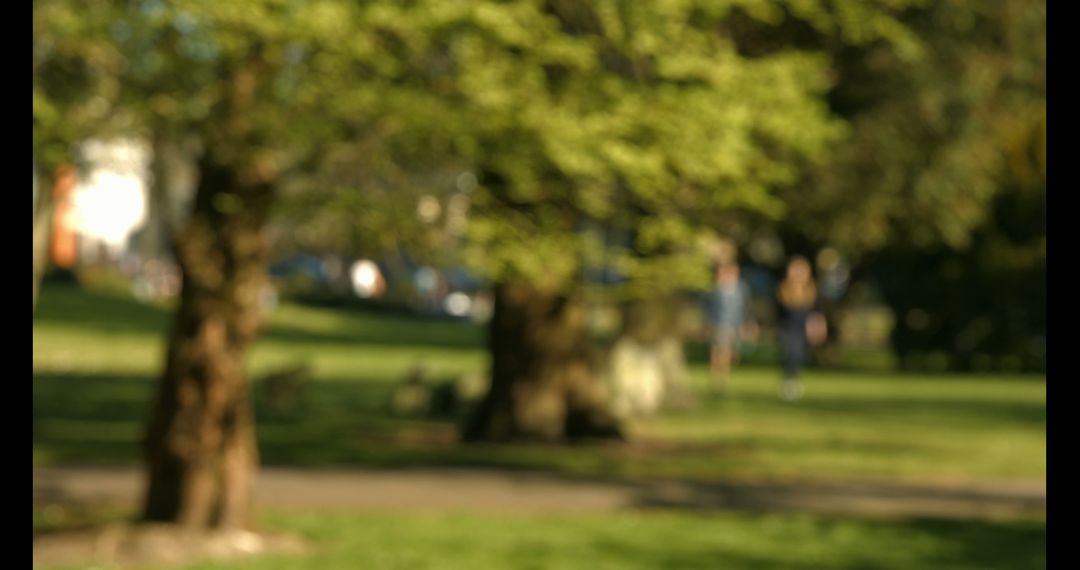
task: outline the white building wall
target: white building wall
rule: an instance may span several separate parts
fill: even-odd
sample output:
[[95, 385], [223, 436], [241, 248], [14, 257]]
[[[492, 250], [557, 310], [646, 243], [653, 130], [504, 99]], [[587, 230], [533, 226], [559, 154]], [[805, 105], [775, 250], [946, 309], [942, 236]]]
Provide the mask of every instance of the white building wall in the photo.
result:
[[73, 193], [72, 227], [83, 239], [103, 244], [114, 254], [122, 251], [132, 233], [141, 227], [146, 221], [151, 152], [147, 145], [135, 139], [124, 139], [111, 141], [89, 141], [82, 146], [81, 151], [90, 168], [82, 173]]

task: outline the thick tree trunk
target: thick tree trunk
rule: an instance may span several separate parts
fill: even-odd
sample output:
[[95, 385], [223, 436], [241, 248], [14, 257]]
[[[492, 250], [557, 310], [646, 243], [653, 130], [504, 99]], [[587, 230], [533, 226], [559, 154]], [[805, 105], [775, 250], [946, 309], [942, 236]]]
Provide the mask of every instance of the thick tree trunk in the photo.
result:
[[556, 441], [583, 438], [622, 438], [622, 432], [609, 409], [610, 403], [605, 385], [589, 361], [585, 314], [582, 306], [569, 297], [544, 293], [521, 281], [496, 286], [494, 310], [489, 326], [492, 382], [488, 393], [467, 425], [464, 434], [466, 439], [495, 441], [518, 440]]
[[271, 197], [270, 186], [203, 159], [193, 214], [173, 237], [176, 256], [183, 271], [181, 297], [169, 343], [167, 362], [145, 441], [148, 482], [143, 515], [146, 520], [178, 523], [195, 528], [236, 528], [248, 525], [253, 479], [257, 462], [252, 405], [244, 358], [261, 325], [260, 294], [266, 280], [267, 246], [265, 231], [267, 207]]

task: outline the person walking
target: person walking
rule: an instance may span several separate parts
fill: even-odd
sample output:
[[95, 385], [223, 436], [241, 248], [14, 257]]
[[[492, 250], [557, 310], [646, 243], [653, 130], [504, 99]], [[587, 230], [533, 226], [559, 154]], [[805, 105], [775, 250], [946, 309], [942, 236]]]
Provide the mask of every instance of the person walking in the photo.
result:
[[803, 395], [803, 388], [799, 378], [799, 372], [809, 359], [811, 347], [818, 345], [825, 340], [827, 333], [827, 325], [820, 308], [819, 296], [812, 277], [810, 264], [806, 258], [801, 256], [793, 256], [788, 263], [784, 280], [780, 283], [777, 293], [779, 342], [782, 356], [783, 376], [780, 388], [780, 397], [790, 402], [799, 398]]
[[736, 363], [741, 339], [755, 337], [756, 327], [751, 315], [751, 295], [749, 287], [740, 277], [740, 269], [737, 263], [730, 261], [721, 264], [717, 269], [715, 286], [711, 294], [708, 309], [711, 343], [710, 360], [714, 391], [720, 393], [726, 389], [732, 367]]

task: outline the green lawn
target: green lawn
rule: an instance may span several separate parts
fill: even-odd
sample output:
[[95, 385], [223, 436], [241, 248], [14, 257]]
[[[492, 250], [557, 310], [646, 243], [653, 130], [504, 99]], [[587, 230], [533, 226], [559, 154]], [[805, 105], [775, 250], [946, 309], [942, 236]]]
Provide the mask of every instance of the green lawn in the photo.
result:
[[[1014, 376], [940, 376], [845, 372], [808, 372], [806, 398], [794, 405], [780, 402], [775, 394], [776, 373], [772, 368], [747, 367], [736, 372], [729, 395], [722, 399], [701, 398], [697, 409], [632, 422], [628, 429], [639, 446], [447, 446], [456, 433], [453, 421], [392, 416], [386, 404], [392, 389], [418, 361], [427, 363], [438, 378], [484, 368], [482, 330], [464, 323], [286, 305], [276, 310], [272, 326], [254, 349], [250, 366], [255, 374], [302, 360], [312, 363], [316, 378], [294, 411], [276, 414], [258, 409], [260, 453], [265, 464], [386, 466], [437, 465], [478, 465], [559, 471], [581, 475], [742, 480], [790, 480], [885, 479], [897, 481], [1045, 478], [1045, 378]], [[149, 406], [153, 378], [160, 366], [168, 317], [165, 309], [137, 304], [123, 296], [53, 285], [45, 287], [34, 328], [34, 456], [37, 463], [130, 463], [138, 460], [138, 437]], [[705, 387], [705, 364], [695, 361], [690, 368], [695, 388]]]
[[[649, 513], [531, 517], [520, 515], [432, 514], [314, 514], [269, 516], [268, 525], [305, 536], [316, 546], [315, 554], [269, 556], [244, 562], [242, 567], [257, 570], [279, 570], [303, 568], [334, 570], [489, 570], [718, 569], [731, 570], [864, 570], [1031, 570], [1045, 568], [1045, 524], [1038, 522], [989, 523], [924, 520], [880, 522], [797, 515]], [[236, 568], [236, 562], [204, 562], [184, 567], [201, 570]]]
[[[314, 365], [316, 379], [295, 411], [277, 415], [258, 409], [260, 453], [264, 464], [365, 466], [474, 465], [552, 471], [590, 476], [675, 477], [707, 480], [797, 480], [984, 481], [994, 479], [1043, 479], [1046, 471], [1044, 377], [964, 376], [912, 376], [870, 373], [809, 373], [807, 398], [791, 406], [775, 397], [775, 370], [749, 367], [737, 373], [729, 396], [721, 400], [703, 398], [696, 409], [633, 422], [631, 446], [453, 446], [453, 421], [395, 417], [386, 410], [390, 389], [421, 359], [442, 377], [483, 368], [482, 332], [472, 325], [285, 305], [274, 314], [273, 325], [255, 349], [250, 366], [255, 374], [302, 359]], [[602, 569], [606, 568], [841, 569], [1031, 569], [1045, 567], [1045, 520], [1001, 522], [925, 520], [880, 521], [794, 514], [651, 512], [557, 516], [375, 513], [269, 513], [266, 526], [306, 535], [319, 547], [308, 557], [272, 556], [243, 564], [251, 569]], [[34, 328], [34, 463], [132, 463], [138, 460], [138, 437], [149, 406], [153, 377], [160, 366], [167, 313], [163, 309], [137, 304], [122, 296], [51, 284], [44, 289]], [[35, 531], [65, 526], [58, 515], [35, 511]], [[694, 387], [703, 393], [705, 367], [693, 362]], [[203, 563], [190, 568], [231, 568], [227, 563]], [[120, 513], [99, 513], [93, 517], [116, 518]]]

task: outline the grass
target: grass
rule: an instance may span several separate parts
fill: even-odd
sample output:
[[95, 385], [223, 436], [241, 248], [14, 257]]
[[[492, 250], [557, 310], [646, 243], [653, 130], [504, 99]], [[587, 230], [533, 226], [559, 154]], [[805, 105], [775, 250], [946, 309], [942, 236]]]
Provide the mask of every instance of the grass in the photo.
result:
[[[924, 520], [894, 521], [868, 521], [801, 515], [639, 513], [556, 516], [367, 513], [361, 514], [286, 514], [268, 516], [268, 525], [305, 536], [316, 544], [317, 552], [306, 556], [280, 555], [245, 561], [243, 567], [255, 570], [280, 570], [301, 568], [393, 570], [514, 569], [526, 570], [691, 569], [763, 570], [767, 569], [898, 570], [933, 568], [943, 570], [1022, 570], [1045, 568], [1045, 524], [1035, 521], [995, 523]], [[184, 566], [191, 570], [236, 568], [235, 562], [205, 562]]]
[[[1045, 378], [1016, 376], [942, 376], [844, 372], [808, 372], [806, 399], [792, 406], [775, 398], [775, 370], [750, 366], [739, 370], [725, 399], [704, 398], [706, 371], [698, 351], [690, 350], [693, 388], [702, 396], [696, 409], [634, 421], [629, 427], [637, 444], [630, 446], [450, 446], [456, 429], [452, 421], [393, 416], [386, 407], [390, 391], [416, 362], [425, 361], [438, 377], [450, 377], [484, 367], [481, 331], [469, 324], [286, 305], [275, 311], [272, 325], [253, 351], [250, 366], [255, 375], [302, 360], [312, 363], [316, 377], [295, 411], [277, 414], [257, 408], [260, 454], [264, 464], [306, 466], [334, 464], [369, 468], [450, 465], [542, 470], [593, 477], [830, 481], [874, 479], [891, 481], [1045, 479]], [[796, 514], [651, 512], [563, 515], [352, 513], [269, 513], [264, 525], [309, 537], [319, 548], [309, 557], [272, 556], [245, 562], [244, 567], [259, 570], [303, 568], [428, 569], [722, 568], [727, 569], [1031, 569], [1045, 567], [1045, 521], [868, 520]], [[53, 283], [44, 288], [34, 327], [34, 464], [131, 464], [138, 461], [138, 439], [148, 410], [168, 324], [166, 308], [137, 304], [121, 294], [85, 291]], [[35, 511], [35, 533], [123, 519], [118, 511], [75, 512], [48, 505]], [[225, 563], [198, 563], [191, 570], [235, 567]]]
[[[627, 429], [640, 445], [628, 447], [467, 446], [447, 445], [456, 432], [453, 421], [394, 416], [386, 406], [392, 389], [416, 363], [426, 363], [436, 377], [449, 378], [484, 367], [482, 330], [471, 324], [287, 305], [276, 310], [271, 326], [252, 352], [250, 367], [255, 375], [300, 361], [311, 362], [316, 377], [293, 412], [275, 413], [257, 408], [260, 452], [265, 465], [350, 465], [370, 467], [402, 467], [426, 465], [478, 465], [514, 469], [539, 469], [586, 476], [671, 477], [711, 480], [790, 480], [887, 479], [901, 481], [1045, 478], [1045, 378], [1026, 376], [945, 376], [813, 371], [806, 374], [807, 398], [791, 406], [776, 399], [774, 369], [748, 366], [737, 371], [728, 395], [721, 399], [705, 398], [706, 367], [692, 352], [691, 381], [701, 397], [696, 409], [632, 421]], [[121, 295], [80, 290], [68, 285], [45, 287], [34, 328], [34, 454], [36, 463], [122, 464], [138, 461], [138, 440], [152, 397], [153, 379], [161, 364], [168, 320], [166, 308], [138, 304]]]

